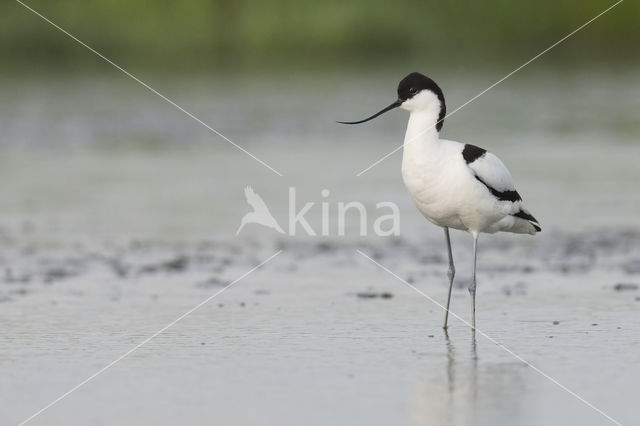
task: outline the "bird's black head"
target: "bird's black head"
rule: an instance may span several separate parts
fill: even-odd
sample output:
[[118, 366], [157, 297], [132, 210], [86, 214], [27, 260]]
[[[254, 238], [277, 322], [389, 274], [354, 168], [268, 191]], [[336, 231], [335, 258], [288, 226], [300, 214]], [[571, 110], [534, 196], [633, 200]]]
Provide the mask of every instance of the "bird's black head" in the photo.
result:
[[436, 128], [439, 132], [442, 127], [444, 118], [446, 114], [446, 106], [443, 93], [439, 86], [430, 78], [417, 72], [413, 72], [402, 79], [398, 86], [397, 92], [398, 94], [398, 99], [404, 104], [409, 101], [406, 105], [406, 109], [412, 109], [409, 107], [410, 101], [424, 92], [428, 92], [436, 96], [440, 103], [440, 109]]
[[413, 72], [400, 81], [397, 91], [399, 99], [404, 101], [413, 97], [423, 90], [427, 90], [436, 94], [442, 103], [444, 99], [443, 93], [439, 86], [430, 78], [417, 72]]
[[401, 80], [397, 88], [398, 100], [372, 116], [366, 119], [354, 122], [338, 122], [344, 124], [359, 124], [370, 120], [388, 111], [397, 107], [401, 107], [410, 111], [422, 108], [434, 103], [436, 97], [439, 102], [440, 108], [436, 125], [437, 132], [442, 128], [444, 118], [446, 115], [446, 107], [443, 93], [439, 86], [431, 79], [417, 72], [413, 72]]

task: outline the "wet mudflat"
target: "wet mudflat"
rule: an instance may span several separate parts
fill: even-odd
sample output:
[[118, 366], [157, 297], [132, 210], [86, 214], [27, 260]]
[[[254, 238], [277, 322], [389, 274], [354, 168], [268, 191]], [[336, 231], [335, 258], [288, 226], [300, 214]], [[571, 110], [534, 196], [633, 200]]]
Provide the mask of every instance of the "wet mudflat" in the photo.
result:
[[[1, 298], [2, 322], [7, 332], [2, 339], [2, 398], [11, 409], [3, 411], [3, 423], [12, 424], [22, 420], [215, 293], [279, 249], [284, 252], [40, 416], [33, 424], [62, 424], [72, 418], [74, 423], [117, 424], [149, 423], [170, 425], [180, 421], [261, 424], [265, 422], [324, 424], [328, 422], [384, 424], [565, 424], [575, 418], [587, 424], [608, 424], [601, 415], [480, 334], [474, 335], [456, 318], [446, 335], [441, 328], [442, 309], [357, 253], [360, 249], [438, 302], [446, 298], [445, 259], [440, 245], [428, 240], [415, 244], [400, 239], [381, 243], [319, 243], [284, 240], [274, 244], [201, 242], [174, 244], [137, 241], [124, 245], [87, 248], [61, 247], [41, 251], [10, 244], [7, 235]], [[634, 268], [640, 257], [640, 235], [628, 232], [580, 237], [543, 237], [536, 243], [488, 240], [484, 245], [480, 270], [478, 324], [481, 331], [623, 423], [632, 423], [635, 416], [633, 395], [639, 371], [634, 360], [638, 350], [637, 312], [640, 307], [639, 274]], [[469, 302], [464, 274], [460, 272], [452, 302], [453, 311], [468, 321]], [[505, 253], [519, 261], [505, 265]], [[460, 250], [461, 266], [470, 251]]]

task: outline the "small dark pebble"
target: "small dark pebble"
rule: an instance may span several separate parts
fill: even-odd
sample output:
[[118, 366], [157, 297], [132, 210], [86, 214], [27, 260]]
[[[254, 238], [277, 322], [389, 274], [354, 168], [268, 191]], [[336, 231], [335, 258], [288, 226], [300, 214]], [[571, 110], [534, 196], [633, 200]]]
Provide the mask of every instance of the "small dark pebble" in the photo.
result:
[[433, 338], [435, 336], [433, 335], [428, 335], [429, 338]]
[[218, 303], [218, 307], [222, 308], [223, 306], [224, 308], [224, 304], [220, 303], [219, 305]]
[[553, 321], [554, 326], [555, 325], [557, 325], [561, 322], [557, 321]]
[[638, 285], [634, 283], [618, 283], [613, 286], [615, 291], [629, 291], [636, 290], [638, 289]]
[[205, 342], [201, 342], [201, 345], [205, 345], [206, 343]]
[[598, 326], [598, 323], [593, 323], [590, 325], [594, 326]]
[[393, 294], [386, 292], [381, 293], [369, 292], [361, 292], [356, 294], [357, 297], [360, 298], [368, 299], [377, 298], [379, 297], [385, 299], [389, 299], [393, 297]]
[[551, 336], [549, 336], [547, 337], [551, 339], [555, 337], [553, 335], [549, 335]]
[[184, 270], [188, 266], [188, 261], [187, 257], [183, 256], [179, 256], [179, 257], [156, 264], [146, 265], [140, 268], [140, 273], [155, 273], [164, 271], [169, 272], [176, 272]]
[[329, 252], [334, 250], [335, 248], [333, 244], [328, 242], [321, 242], [317, 244], [316, 243], [315, 250], [319, 252]]
[[165, 269], [170, 270], [176, 271], [183, 270], [187, 266], [188, 260], [186, 257], [183, 256], [166, 262], [162, 265]]
[[640, 297], [635, 297], [636, 302], [637, 301], [640, 301]]
[[44, 279], [46, 283], [50, 283], [54, 281], [60, 280], [72, 276], [73, 274], [66, 270], [61, 268], [54, 268], [45, 272], [45, 276]]
[[241, 302], [240, 305], [241, 307], [245, 307], [246, 306], [245, 302]]

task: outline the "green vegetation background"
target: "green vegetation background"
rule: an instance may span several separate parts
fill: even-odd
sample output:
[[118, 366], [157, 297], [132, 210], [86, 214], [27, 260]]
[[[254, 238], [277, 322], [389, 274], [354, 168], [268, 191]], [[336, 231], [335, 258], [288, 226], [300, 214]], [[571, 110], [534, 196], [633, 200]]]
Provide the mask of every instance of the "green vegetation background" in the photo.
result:
[[[513, 0], [463, 1], [316, 0], [181, 0], [22, 0], [111, 59], [141, 66], [168, 68], [222, 68], [242, 66], [303, 64], [359, 63], [363, 61], [391, 61], [401, 58], [420, 58], [424, 60], [458, 62], [470, 56], [489, 62], [501, 58], [527, 58], [559, 39], [614, 3], [610, 0], [564, 0], [528, 2]], [[69, 39], [13, 0], [5, 0], [0, 5], [0, 58], [5, 65], [27, 66], [44, 63], [68, 67], [91, 66], [97, 60]], [[626, 0], [569, 41], [571, 48], [563, 50], [562, 59], [636, 59], [640, 37], [640, 1]]]

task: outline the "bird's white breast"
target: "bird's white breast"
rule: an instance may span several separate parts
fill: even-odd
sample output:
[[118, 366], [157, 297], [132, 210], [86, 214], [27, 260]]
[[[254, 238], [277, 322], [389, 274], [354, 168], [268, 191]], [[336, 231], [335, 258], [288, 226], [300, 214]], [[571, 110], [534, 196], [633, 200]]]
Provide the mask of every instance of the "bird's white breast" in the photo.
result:
[[475, 232], [481, 232], [509, 213], [509, 208], [498, 202], [476, 178], [462, 157], [463, 144], [453, 141], [439, 139], [436, 128], [425, 130], [421, 124], [425, 119], [419, 120], [412, 113], [407, 130], [404, 147], [402, 167], [403, 180], [417, 207], [424, 217], [436, 225]]

